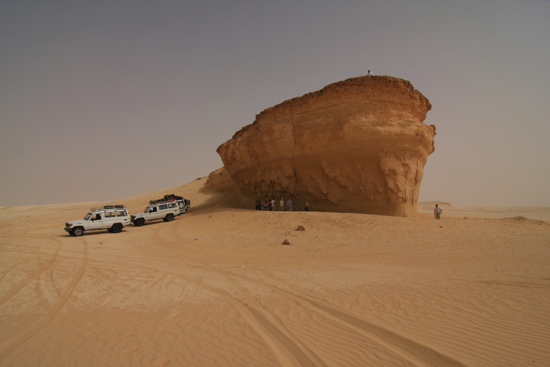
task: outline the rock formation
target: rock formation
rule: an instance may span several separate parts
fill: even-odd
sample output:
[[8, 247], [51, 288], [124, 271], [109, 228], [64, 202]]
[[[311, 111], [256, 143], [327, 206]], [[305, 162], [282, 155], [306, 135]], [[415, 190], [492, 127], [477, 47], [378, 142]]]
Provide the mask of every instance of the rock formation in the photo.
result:
[[253, 123], [244, 127], [217, 149], [225, 168], [211, 173], [210, 181], [214, 188], [229, 192], [238, 192], [242, 203], [253, 208], [253, 199], [259, 195], [263, 199], [292, 198], [297, 208], [301, 210], [305, 199], [309, 201], [311, 210], [367, 213], [406, 216], [415, 216], [418, 196], [427, 156], [434, 151], [435, 126], [422, 123], [431, 107], [430, 102], [406, 80], [385, 76], [365, 76], [330, 84], [322, 89], [284, 102], [261, 112]]

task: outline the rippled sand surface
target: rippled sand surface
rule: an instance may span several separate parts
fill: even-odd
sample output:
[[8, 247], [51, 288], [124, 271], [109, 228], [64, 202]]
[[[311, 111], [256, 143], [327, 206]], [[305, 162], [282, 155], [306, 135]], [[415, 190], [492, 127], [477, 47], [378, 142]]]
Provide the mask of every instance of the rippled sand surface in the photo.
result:
[[[205, 187], [203, 179], [178, 187], [118, 201], [134, 212], [142, 211], [149, 200], [173, 192], [192, 199], [193, 210], [171, 222], [157, 221], [141, 227], [126, 227], [122, 233], [95, 232], [72, 238], [63, 231], [64, 222], [82, 218], [90, 207], [104, 203], [81, 203], [28, 207], [0, 207], [0, 366], [446, 366], [550, 366], [550, 228], [548, 208], [445, 208], [441, 221], [434, 220], [427, 203], [416, 219], [353, 214], [309, 212], [261, 212], [233, 208], [224, 196]], [[291, 245], [281, 244], [287, 238]]]

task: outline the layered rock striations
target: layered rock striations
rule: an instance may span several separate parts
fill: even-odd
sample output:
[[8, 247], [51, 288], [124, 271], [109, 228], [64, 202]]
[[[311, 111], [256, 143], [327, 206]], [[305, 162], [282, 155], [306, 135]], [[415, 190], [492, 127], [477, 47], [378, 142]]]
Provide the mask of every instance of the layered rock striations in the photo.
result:
[[225, 168], [214, 172], [210, 178], [213, 186], [223, 190], [239, 192], [243, 202], [251, 206], [255, 197], [260, 196], [264, 199], [292, 198], [299, 210], [306, 198], [313, 210], [368, 213], [389, 215], [414, 216], [424, 168], [428, 155], [434, 151], [435, 126], [422, 123], [431, 107], [430, 102], [406, 80], [385, 76], [365, 76], [334, 83], [320, 90], [284, 102], [260, 113], [253, 124], [244, 127], [217, 149]]

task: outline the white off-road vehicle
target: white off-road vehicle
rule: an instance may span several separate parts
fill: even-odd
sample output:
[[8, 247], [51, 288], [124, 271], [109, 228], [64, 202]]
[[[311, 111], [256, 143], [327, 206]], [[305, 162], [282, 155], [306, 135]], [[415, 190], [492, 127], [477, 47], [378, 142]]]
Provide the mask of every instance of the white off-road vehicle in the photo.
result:
[[92, 208], [82, 220], [71, 221], [66, 223], [64, 230], [74, 236], [81, 236], [85, 231], [106, 229], [110, 232], [117, 233], [121, 232], [124, 227], [130, 224], [131, 219], [128, 211], [124, 205], [108, 205], [101, 208]]
[[161, 204], [166, 202], [171, 203], [169, 202], [174, 202], [178, 205], [179, 211], [179, 215], [186, 213], [190, 208], [190, 200], [183, 198], [183, 197], [172, 194], [168, 195], [165, 195], [162, 199], [154, 200], [150, 201], [150, 205]]
[[148, 221], [162, 219], [166, 222], [172, 221], [175, 217], [181, 214], [179, 206], [176, 201], [157, 200], [155, 201], [151, 201], [149, 205], [145, 209], [143, 213], [138, 213], [131, 216], [131, 221], [134, 225], [139, 226], [143, 226], [147, 220]]

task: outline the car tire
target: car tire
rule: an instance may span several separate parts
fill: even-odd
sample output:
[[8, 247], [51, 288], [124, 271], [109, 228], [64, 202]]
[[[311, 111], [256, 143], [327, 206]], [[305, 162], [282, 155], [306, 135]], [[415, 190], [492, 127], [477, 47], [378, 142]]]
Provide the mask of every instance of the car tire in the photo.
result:
[[169, 222], [173, 220], [174, 219], [174, 215], [172, 214], [167, 214], [164, 220], [167, 222]]
[[75, 236], [80, 236], [82, 235], [84, 231], [83, 228], [79, 227], [72, 229], [72, 235]]
[[145, 220], [142, 218], [138, 218], [140, 219], [135, 220], [134, 224], [137, 226], [143, 226], [145, 224]]
[[122, 231], [123, 226], [119, 223], [115, 223], [111, 228], [111, 232], [116, 233], [118, 233]]

